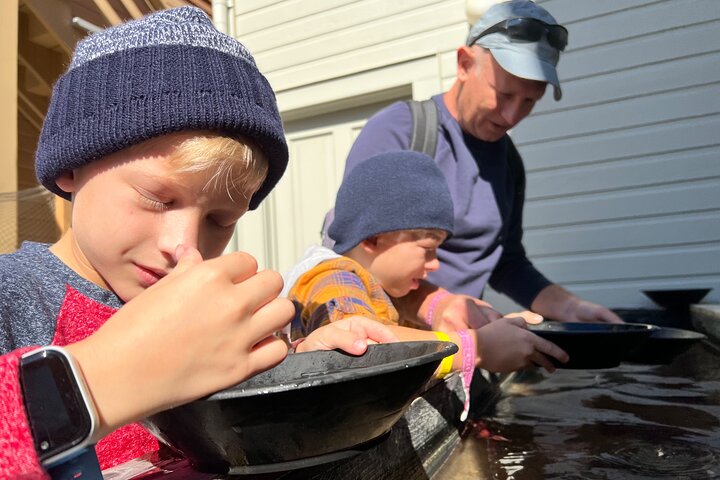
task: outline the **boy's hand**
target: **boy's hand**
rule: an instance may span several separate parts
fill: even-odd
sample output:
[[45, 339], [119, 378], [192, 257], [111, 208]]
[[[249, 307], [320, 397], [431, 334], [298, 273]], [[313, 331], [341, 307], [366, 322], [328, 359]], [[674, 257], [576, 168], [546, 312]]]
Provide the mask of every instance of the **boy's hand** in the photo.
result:
[[270, 271], [257, 272], [257, 264], [254, 258], [244, 253], [233, 253], [204, 262], [195, 249], [185, 249], [178, 254], [178, 263], [173, 272], [126, 304], [93, 335], [69, 347], [81, 366], [107, 433], [117, 427], [170, 407], [185, 403], [235, 384], [282, 361], [288, 351], [284, 342], [272, 334], [289, 322], [295, 312], [291, 301], [277, 298], [282, 286], [282, 278], [278, 273]]
[[362, 355], [367, 349], [367, 345], [371, 343], [386, 343], [398, 341], [397, 337], [388, 327], [377, 321], [358, 316], [352, 316], [331, 323], [315, 330], [298, 345], [296, 352], [303, 352], [317, 350], [328, 350], [339, 349], [354, 355]]
[[515, 318], [502, 318], [476, 330], [477, 342], [477, 350], [480, 367], [493, 372], [505, 373], [536, 365], [543, 367], [549, 372], [553, 372], [556, 368], [546, 355], [551, 356], [564, 363], [569, 359], [568, 355], [555, 344], [532, 333], [525, 328], [526, 323], [523, 318], [517, 317]]
[[525, 311], [515, 312], [507, 314], [502, 317], [507, 318], [522, 318], [527, 324], [531, 324], [536, 325], [542, 323], [544, 319], [544, 317], [536, 313], [526, 310]]
[[459, 330], [479, 328], [489, 323], [502, 317], [502, 314], [496, 310], [488, 303], [482, 300], [467, 295], [453, 294], [441, 299], [438, 305], [438, 309], [441, 313], [439, 319], [433, 327], [434, 330], [450, 332]]

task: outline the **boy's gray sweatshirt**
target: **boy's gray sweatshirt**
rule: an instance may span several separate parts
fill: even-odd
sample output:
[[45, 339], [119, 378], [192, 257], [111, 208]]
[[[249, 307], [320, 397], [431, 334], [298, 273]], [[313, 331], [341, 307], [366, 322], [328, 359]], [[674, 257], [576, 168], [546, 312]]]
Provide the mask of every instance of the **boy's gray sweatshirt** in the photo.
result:
[[[66, 308], [67, 314], [72, 314], [72, 305], [65, 305], [68, 292], [72, 292], [75, 299], [84, 297], [103, 306], [113, 309], [119, 309], [123, 302], [112, 292], [104, 289], [81, 277], [51, 253], [47, 244], [25, 242], [17, 252], [0, 256], [0, 336], [0, 354], [4, 354], [21, 347], [32, 345], [49, 345], [55, 336], [58, 316], [62, 308]], [[74, 320], [82, 330], [83, 318], [78, 318]]]

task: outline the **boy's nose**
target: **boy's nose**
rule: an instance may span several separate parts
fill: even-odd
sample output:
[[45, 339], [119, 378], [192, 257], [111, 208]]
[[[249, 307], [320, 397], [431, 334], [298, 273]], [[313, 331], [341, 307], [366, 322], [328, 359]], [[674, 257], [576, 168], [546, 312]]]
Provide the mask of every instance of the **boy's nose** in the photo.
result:
[[181, 244], [191, 248], [199, 249], [199, 224], [200, 220], [196, 215], [180, 212], [167, 212], [164, 216], [162, 228], [158, 240], [158, 247], [163, 252], [173, 255], [177, 246]]
[[429, 272], [436, 271], [439, 269], [440, 265], [439, 259], [436, 257], [426, 263], [425, 269]]

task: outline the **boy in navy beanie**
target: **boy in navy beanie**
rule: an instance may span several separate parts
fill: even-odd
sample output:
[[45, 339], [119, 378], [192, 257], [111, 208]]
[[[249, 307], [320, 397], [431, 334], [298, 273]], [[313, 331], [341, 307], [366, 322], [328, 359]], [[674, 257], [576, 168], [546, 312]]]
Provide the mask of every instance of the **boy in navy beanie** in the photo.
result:
[[[242, 44], [216, 30], [207, 16], [197, 8], [187, 7], [165, 11], [94, 34], [78, 45], [71, 64], [55, 86], [37, 150], [36, 171], [42, 185], [73, 203], [71, 227], [54, 246], [26, 242], [16, 253], [0, 256], [0, 416], [0, 478], [46, 478], [46, 468], [60, 468], [70, 457], [94, 459], [94, 469], [109, 467], [159, 448], [156, 439], [135, 422], [150, 414], [226, 388], [283, 360], [288, 348], [274, 333], [289, 322], [295, 310], [289, 300], [277, 298], [283, 282], [277, 272], [258, 271], [255, 259], [243, 252], [221, 256], [239, 218], [249, 209], [256, 208], [282, 176], [289, 157], [273, 91]], [[354, 322], [352, 326], [322, 330], [305, 340], [298, 349], [341, 348], [357, 355], [364, 352], [368, 340], [387, 341], [396, 338], [376, 322]], [[63, 373], [55, 370], [48, 382], [36, 383], [27, 362], [42, 366], [50, 354], [75, 367]], [[45, 399], [73, 397], [78, 395], [72, 411], [45, 407]], [[67, 420], [73, 411], [91, 420], [77, 438], [71, 434], [80, 424]], [[50, 430], [64, 439], [58, 446], [43, 437]], [[50, 344], [64, 348], [50, 350], [41, 346]], [[97, 478], [85, 470], [82, 478]]]
[[384, 323], [402, 340], [445, 340], [457, 343], [460, 353], [444, 359], [437, 375], [442, 376], [452, 371], [461, 372], [467, 389], [476, 365], [494, 372], [507, 372], [536, 363], [553, 372], [554, 366], [545, 353], [566, 362], [568, 356], [557, 346], [526, 330], [523, 318], [502, 318], [477, 329], [457, 328], [443, 320], [443, 311], [456, 296], [444, 291], [435, 293], [419, 318], [401, 317], [393, 302], [418, 289], [429, 273], [440, 267], [435, 250], [453, 231], [453, 203], [444, 176], [431, 157], [412, 151], [396, 151], [378, 154], [360, 163], [346, 175], [337, 193], [334, 218], [328, 232], [335, 241], [333, 250], [320, 246], [310, 247], [303, 260], [286, 276], [287, 296], [295, 303], [299, 313], [292, 321], [292, 338], [301, 337], [324, 325], [350, 317], [360, 316]]

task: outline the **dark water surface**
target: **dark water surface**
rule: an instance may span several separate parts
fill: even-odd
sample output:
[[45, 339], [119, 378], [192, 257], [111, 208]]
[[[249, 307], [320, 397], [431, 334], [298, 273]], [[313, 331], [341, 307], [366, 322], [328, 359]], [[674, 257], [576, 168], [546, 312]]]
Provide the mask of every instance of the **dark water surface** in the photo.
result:
[[527, 479], [565, 479], [651, 480], [658, 479], [695, 480], [720, 479], [720, 349], [702, 341], [674, 360], [672, 364], [659, 366], [624, 364], [617, 368], [598, 370], [558, 370], [552, 375], [540, 370], [518, 374], [492, 412], [478, 421], [474, 429], [468, 430], [463, 444], [437, 476], [435, 480], [476, 479], [522, 480]]

